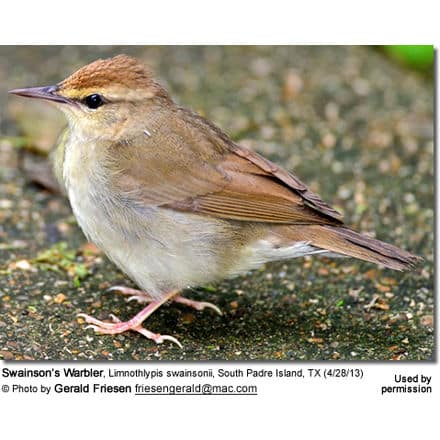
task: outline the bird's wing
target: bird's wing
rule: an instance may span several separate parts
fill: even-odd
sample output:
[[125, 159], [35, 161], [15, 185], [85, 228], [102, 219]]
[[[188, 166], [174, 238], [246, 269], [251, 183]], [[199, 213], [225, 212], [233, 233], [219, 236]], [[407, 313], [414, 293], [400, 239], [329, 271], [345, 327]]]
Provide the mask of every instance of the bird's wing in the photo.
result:
[[[122, 157], [119, 178], [115, 179], [115, 186], [141, 210], [143, 206], [160, 206], [180, 211], [193, 212], [220, 218], [244, 221], [289, 224], [341, 224], [341, 215], [312, 192], [297, 178], [263, 157], [234, 143], [216, 127], [201, 117], [188, 112], [183, 115], [190, 119], [183, 123], [182, 116], [174, 123], [161, 128], [161, 140], [154, 155], [149, 149], [136, 149], [135, 154], [140, 155], [138, 159], [127, 153], [126, 160]], [[142, 155], [149, 154], [148, 158]]]

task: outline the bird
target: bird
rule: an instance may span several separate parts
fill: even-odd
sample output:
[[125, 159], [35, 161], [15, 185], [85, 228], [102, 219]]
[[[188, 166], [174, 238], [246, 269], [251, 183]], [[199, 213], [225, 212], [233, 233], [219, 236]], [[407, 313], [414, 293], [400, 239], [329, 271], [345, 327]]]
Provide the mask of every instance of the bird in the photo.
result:
[[341, 214], [310, 189], [295, 175], [257, 153], [236, 143], [216, 125], [193, 111], [177, 105], [149, 68], [137, 59], [123, 54], [107, 59], [99, 59], [83, 67], [55, 85], [10, 90], [12, 94], [45, 100], [53, 104], [65, 114], [68, 124], [52, 154], [54, 174], [67, 195], [78, 223], [87, 238], [98, 246], [140, 289], [114, 285], [111, 289], [147, 305], [131, 319], [123, 322], [113, 314], [109, 323], [85, 314], [79, 315], [99, 334], [117, 334], [132, 330], [158, 343], [170, 341], [182, 346], [175, 337], [147, 330], [143, 325], [144, 321], [165, 302], [173, 301], [201, 310], [209, 307], [221, 315], [220, 308], [208, 302], [195, 301], [181, 295], [182, 290], [237, 276], [257, 268], [268, 262], [312, 255], [352, 257], [398, 270], [409, 270], [422, 259], [395, 246], [359, 233], [345, 225]]

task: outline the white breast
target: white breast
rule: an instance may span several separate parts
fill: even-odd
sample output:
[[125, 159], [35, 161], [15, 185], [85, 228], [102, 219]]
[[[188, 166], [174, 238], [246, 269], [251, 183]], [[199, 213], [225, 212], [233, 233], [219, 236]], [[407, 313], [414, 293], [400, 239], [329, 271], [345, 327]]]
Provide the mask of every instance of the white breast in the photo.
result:
[[71, 144], [66, 147], [63, 171], [63, 177], [74, 215], [87, 238], [103, 250], [114, 263], [144, 290], [157, 297], [170, 290], [180, 289], [210, 281], [219, 274], [218, 262], [212, 244], [218, 234], [216, 225], [208, 226], [197, 216], [186, 215], [154, 207], [143, 207], [141, 212], [128, 204], [124, 204], [110, 192], [106, 177], [108, 173], [93, 156], [93, 147], [87, 150], [85, 145]]

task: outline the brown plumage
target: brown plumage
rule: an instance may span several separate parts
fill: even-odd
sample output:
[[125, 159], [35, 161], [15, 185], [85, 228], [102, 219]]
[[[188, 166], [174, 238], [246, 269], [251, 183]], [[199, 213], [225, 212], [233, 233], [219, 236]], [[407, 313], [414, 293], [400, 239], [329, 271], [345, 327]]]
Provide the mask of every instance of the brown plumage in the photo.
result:
[[61, 88], [66, 90], [71, 89], [79, 90], [94, 87], [98, 89], [117, 84], [130, 88], [149, 87], [153, 77], [151, 72], [141, 63], [135, 59], [124, 55], [119, 55], [109, 59], [99, 59], [83, 67], [61, 82]]
[[157, 82], [154, 79], [151, 71], [143, 64], [131, 57], [124, 55], [119, 55], [109, 59], [99, 59], [83, 67], [58, 84], [60, 92], [65, 96], [73, 98], [80, 98], [86, 96], [94, 90], [115, 90], [123, 93], [128, 91], [126, 90], [136, 91], [139, 98], [143, 97], [141, 91], [164, 97], [169, 98], [168, 92]]
[[[239, 274], [258, 267], [265, 262], [316, 254], [350, 256], [400, 270], [408, 269], [421, 259], [394, 246], [352, 231], [343, 224], [341, 215], [295, 176], [256, 153], [242, 147], [234, 142], [215, 125], [198, 115], [176, 105], [165, 90], [142, 64], [129, 57], [121, 55], [108, 60], [99, 60], [81, 69], [56, 86], [15, 90], [15, 94], [52, 100], [68, 116], [69, 128], [54, 155], [56, 174], [67, 193], [77, 220], [87, 237], [101, 247], [114, 262], [142, 288], [143, 292], [134, 293], [136, 299], [151, 303], [128, 322], [106, 323], [84, 314], [85, 319], [100, 333], [120, 333], [127, 330], [134, 330], [158, 342], [168, 339], [178, 343], [173, 337], [157, 335], [143, 328], [141, 324], [159, 305], [170, 299], [201, 309], [205, 307], [217, 308], [209, 303], [198, 303], [181, 297], [178, 292], [188, 286], [195, 286]], [[132, 289], [117, 287], [123, 293], [133, 295]]]
[[274, 230], [285, 238], [286, 242], [306, 240], [311, 242], [315, 247], [326, 249], [334, 253], [352, 257], [382, 265], [389, 268], [397, 270], [408, 270], [421, 260], [421, 258], [390, 244], [381, 241], [358, 233], [346, 227], [341, 226], [301, 225], [302, 226], [281, 227]]
[[[166, 150], [141, 149], [129, 149], [119, 157], [119, 166], [123, 171], [121, 176], [114, 184], [117, 191], [130, 193], [131, 200], [139, 204], [161, 206], [184, 212], [191, 212], [223, 219], [265, 224], [275, 233], [284, 237], [281, 241], [285, 247], [296, 241], [305, 241], [318, 248], [379, 264], [398, 270], [408, 269], [418, 262], [420, 258], [391, 245], [357, 233], [344, 226], [341, 215], [313, 192], [293, 174], [289, 173], [260, 155], [236, 144], [218, 128], [201, 117], [177, 106], [173, 112], [167, 114], [168, 123], [173, 127], [174, 142], [185, 151], [186, 161]], [[143, 164], [148, 163], [151, 170], [160, 170], [165, 159], [169, 172], [165, 181], [155, 172], [146, 173]], [[270, 227], [271, 224], [292, 225], [287, 228]], [[198, 140], [195, 149], [192, 143], [194, 138]]]

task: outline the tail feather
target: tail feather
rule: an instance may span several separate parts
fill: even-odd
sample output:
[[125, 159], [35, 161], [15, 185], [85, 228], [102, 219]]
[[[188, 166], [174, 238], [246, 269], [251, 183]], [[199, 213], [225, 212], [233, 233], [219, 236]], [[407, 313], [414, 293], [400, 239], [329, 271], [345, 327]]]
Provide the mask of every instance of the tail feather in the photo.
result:
[[309, 241], [312, 245], [329, 251], [335, 253], [352, 257], [382, 265], [389, 268], [399, 270], [409, 270], [423, 259], [422, 258], [384, 242], [358, 233], [345, 227], [321, 225], [308, 225], [304, 226], [287, 227], [290, 231], [288, 238]]
[[400, 270], [410, 269], [423, 259], [421, 258], [390, 244], [381, 241], [358, 233], [347, 228], [338, 227], [334, 228], [328, 227], [329, 231], [333, 229], [332, 233], [336, 232], [338, 238], [335, 245], [335, 251], [338, 246], [340, 241], [342, 246], [341, 253], [375, 263], [379, 263], [389, 268]]

